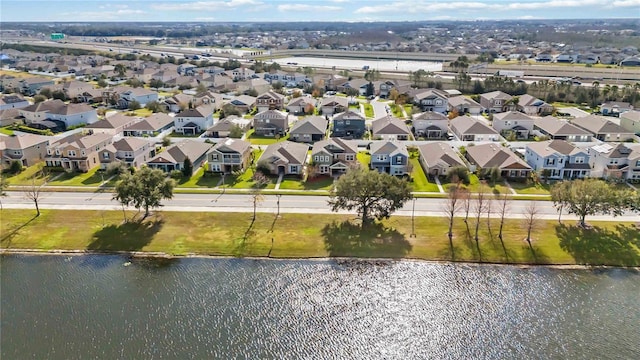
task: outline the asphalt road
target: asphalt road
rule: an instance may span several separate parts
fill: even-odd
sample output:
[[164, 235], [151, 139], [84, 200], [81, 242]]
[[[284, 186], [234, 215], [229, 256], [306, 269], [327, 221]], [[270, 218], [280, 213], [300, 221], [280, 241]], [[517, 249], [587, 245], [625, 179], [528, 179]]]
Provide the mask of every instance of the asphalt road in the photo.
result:
[[[162, 211], [224, 212], [253, 212], [252, 195], [236, 194], [174, 194], [174, 198], [163, 202]], [[41, 209], [114, 210], [121, 210], [120, 204], [111, 199], [113, 193], [69, 192], [48, 192], [42, 194], [39, 201]], [[285, 213], [297, 213], [324, 214], [331, 213], [326, 196], [272, 195], [264, 195], [264, 199], [258, 206], [258, 212], [276, 213], [280, 201], [280, 212]], [[443, 207], [446, 199], [418, 198], [415, 201], [415, 216], [444, 216]], [[10, 191], [2, 200], [3, 208], [14, 209], [30, 209], [35, 208], [33, 202], [25, 198], [24, 193], [17, 191]], [[556, 219], [558, 214], [551, 201], [534, 201], [539, 211], [539, 219]], [[531, 201], [509, 201], [508, 218], [522, 218], [526, 207], [530, 205]], [[594, 216], [587, 218], [593, 220], [630, 221], [640, 221], [640, 217], [634, 214], [627, 214], [616, 218], [608, 216]], [[395, 214], [402, 216], [412, 216], [413, 201], [411, 201]], [[497, 217], [498, 203], [494, 201], [492, 217]], [[564, 214], [563, 218], [576, 218]], [[341, 211], [344, 215], [351, 212]]]

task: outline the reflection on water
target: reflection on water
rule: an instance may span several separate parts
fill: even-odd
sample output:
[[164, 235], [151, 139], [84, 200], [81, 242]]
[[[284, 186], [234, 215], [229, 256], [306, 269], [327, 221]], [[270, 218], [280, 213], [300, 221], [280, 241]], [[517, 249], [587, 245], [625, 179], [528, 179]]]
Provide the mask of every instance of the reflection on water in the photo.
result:
[[354, 359], [474, 358], [498, 359], [507, 358], [640, 358], [640, 274], [631, 270], [563, 270], [501, 266], [382, 261], [275, 261], [228, 259], [132, 260], [118, 256], [36, 256], [4, 256], [2, 260], [2, 326], [1, 353], [3, 359], [172, 358], [347, 358]]

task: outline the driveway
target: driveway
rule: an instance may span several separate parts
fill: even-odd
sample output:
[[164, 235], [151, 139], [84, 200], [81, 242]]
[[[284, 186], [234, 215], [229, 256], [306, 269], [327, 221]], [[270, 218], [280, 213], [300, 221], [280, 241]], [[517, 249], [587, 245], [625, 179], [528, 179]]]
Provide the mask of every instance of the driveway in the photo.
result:
[[374, 119], [377, 119], [385, 116], [389, 113], [387, 113], [388, 104], [385, 102], [381, 102], [376, 98], [370, 102], [373, 108], [374, 114]]

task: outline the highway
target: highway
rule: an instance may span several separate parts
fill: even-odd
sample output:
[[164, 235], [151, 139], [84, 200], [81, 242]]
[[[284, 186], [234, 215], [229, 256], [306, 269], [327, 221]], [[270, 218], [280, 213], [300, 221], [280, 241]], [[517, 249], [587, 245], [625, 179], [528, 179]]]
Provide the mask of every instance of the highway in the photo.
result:
[[[241, 194], [182, 194], [175, 194], [173, 199], [164, 201], [161, 211], [210, 212], [253, 212], [252, 196]], [[112, 199], [112, 193], [106, 192], [47, 192], [42, 194], [39, 203], [41, 209], [78, 210], [122, 210], [121, 205]], [[264, 199], [259, 205], [257, 211], [265, 213], [276, 213], [280, 201], [280, 213], [288, 213], [328, 214], [332, 212], [327, 203], [328, 196], [272, 195], [264, 195]], [[413, 213], [417, 216], [444, 216], [443, 208], [446, 200], [430, 198], [415, 198], [415, 211], [413, 211], [414, 202], [410, 201], [400, 210], [395, 214], [401, 216], [409, 216]], [[8, 209], [34, 209], [34, 204], [19, 191], [9, 191], [2, 200], [3, 208]], [[534, 201], [539, 211], [539, 219], [556, 219], [558, 214], [551, 201]], [[526, 207], [530, 205], [531, 201], [509, 201], [508, 218], [523, 218]], [[629, 213], [616, 218], [609, 216], [596, 216], [588, 217], [589, 220], [618, 221], [636, 221], [640, 220], [637, 215]], [[492, 217], [497, 217], [498, 202], [494, 201], [492, 207]], [[562, 218], [569, 219], [577, 219], [565, 214]], [[351, 212], [341, 211], [343, 215]], [[461, 211], [457, 216], [464, 216]]]

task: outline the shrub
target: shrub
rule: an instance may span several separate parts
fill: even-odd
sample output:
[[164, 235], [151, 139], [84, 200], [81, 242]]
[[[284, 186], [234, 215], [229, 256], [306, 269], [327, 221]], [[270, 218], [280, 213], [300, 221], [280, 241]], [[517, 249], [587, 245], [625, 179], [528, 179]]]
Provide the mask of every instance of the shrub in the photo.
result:
[[10, 163], [10, 168], [9, 166], [8, 172], [15, 174], [16, 174], [20, 173], [23, 169], [22, 164], [19, 160], [15, 160]]
[[178, 180], [182, 178], [183, 176], [183, 175], [182, 171], [178, 170], [174, 170], [170, 172], [170, 177], [173, 179]]

